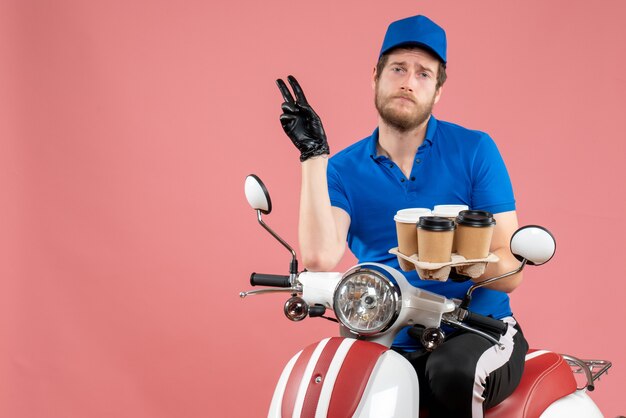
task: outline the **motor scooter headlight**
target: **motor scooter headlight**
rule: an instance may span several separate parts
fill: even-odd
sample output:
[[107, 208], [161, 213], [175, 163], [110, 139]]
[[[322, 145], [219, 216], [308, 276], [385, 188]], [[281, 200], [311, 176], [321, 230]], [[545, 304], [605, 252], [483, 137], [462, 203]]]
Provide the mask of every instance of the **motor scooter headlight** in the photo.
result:
[[359, 266], [345, 273], [335, 289], [333, 301], [333, 307], [337, 319], [353, 333], [361, 335], [370, 335], [385, 331], [394, 323], [400, 312], [401, 304], [400, 289], [390, 278], [387, 272]]

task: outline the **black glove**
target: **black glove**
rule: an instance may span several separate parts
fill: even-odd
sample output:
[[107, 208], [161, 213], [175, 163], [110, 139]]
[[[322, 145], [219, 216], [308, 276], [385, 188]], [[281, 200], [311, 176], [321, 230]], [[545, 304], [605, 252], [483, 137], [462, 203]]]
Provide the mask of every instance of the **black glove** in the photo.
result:
[[296, 79], [290, 75], [288, 79], [296, 98], [295, 101], [283, 79], [276, 80], [279, 89], [285, 101], [282, 105], [283, 114], [280, 117], [281, 124], [285, 132], [301, 153], [300, 159], [302, 162], [312, 157], [330, 153], [325, 132], [319, 117], [308, 103], [302, 89]]

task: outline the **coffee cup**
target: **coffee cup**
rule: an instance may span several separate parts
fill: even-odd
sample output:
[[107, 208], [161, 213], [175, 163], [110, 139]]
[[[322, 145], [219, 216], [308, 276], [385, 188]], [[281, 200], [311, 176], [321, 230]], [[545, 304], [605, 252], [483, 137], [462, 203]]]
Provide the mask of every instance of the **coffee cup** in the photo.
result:
[[450, 218], [454, 220], [458, 215], [462, 211], [470, 209], [467, 205], [449, 204], [443, 205], [435, 205], [431, 215], [436, 216]]
[[459, 213], [456, 219], [457, 227], [455, 234], [455, 240], [457, 253], [468, 259], [480, 259], [488, 256], [494, 229], [496, 222], [491, 213], [485, 211], [471, 210], [467, 210]]
[[456, 227], [454, 221], [444, 217], [428, 216], [420, 217], [418, 224], [418, 257], [419, 261], [435, 263], [443, 263], [451, 261], [452, 245], [454, 236], [454, 232]]
[[394, 217], [396, 224], [398, 243], [398, 251], [407, 256], [411, 256], [417, 253], [418, 248], [417, 231], [416, 226], [421, 216], [428, 216], [431, 214], [431, 210], [426, 208], [410, 208], [408, 209], [403, 209], [398, 211]]
[[[435, 205], [433, 211], [432, 216], [438, 216], [448, 218], [455, 221], [457, 216], [462, 211], [470, 209], [467, 205], [451, 204], [445, 204], [443, 205]], [[456, 242], [453, 240], [452, 252], [454, 253], [457, 252], [456, 246]]]

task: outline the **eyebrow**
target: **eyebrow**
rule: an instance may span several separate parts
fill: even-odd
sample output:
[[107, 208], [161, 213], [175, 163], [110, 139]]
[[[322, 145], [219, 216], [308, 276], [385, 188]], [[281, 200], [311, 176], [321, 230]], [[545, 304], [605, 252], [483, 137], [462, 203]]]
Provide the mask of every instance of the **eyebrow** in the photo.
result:
[[[388, 66], [397, 65], [406, 66], [408, 65], [406, 61], [393, 61], [389, 63]], [[432, 74], [435, 74], [434, 70], [433, 70], [418, 63], [417, 64], [417, 65], [420, 69], [428, 72]]]

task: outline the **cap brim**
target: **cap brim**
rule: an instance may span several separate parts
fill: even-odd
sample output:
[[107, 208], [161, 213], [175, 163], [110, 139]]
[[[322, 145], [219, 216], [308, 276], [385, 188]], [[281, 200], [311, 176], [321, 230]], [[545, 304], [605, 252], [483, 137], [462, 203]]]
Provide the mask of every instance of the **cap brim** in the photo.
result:
[[424, 50], [440, 60], [445, 66], [446, 62], [434, 49], [427, 45], [423, 43], [412, 41], [407, 42], [403, 42], [389, 47], [384, 50], [380, 52], [379, 58], [395, 49], [406, 47], [412, 47], [410, 46], [418, 47]]

